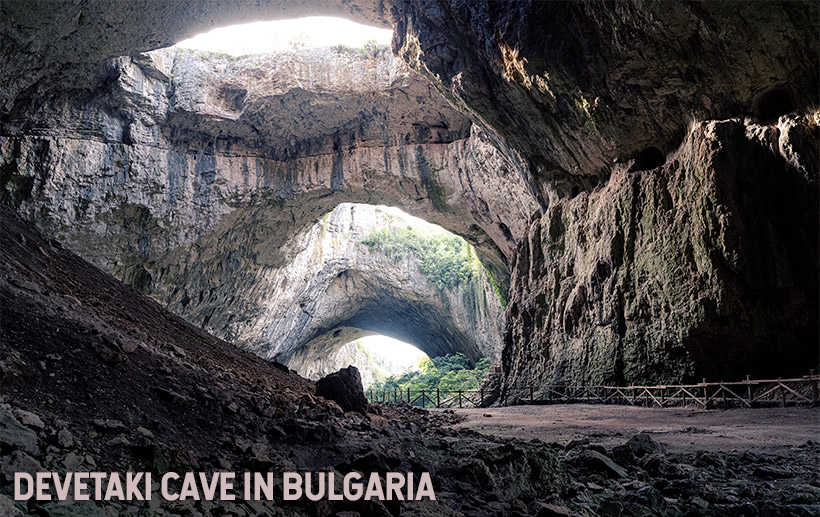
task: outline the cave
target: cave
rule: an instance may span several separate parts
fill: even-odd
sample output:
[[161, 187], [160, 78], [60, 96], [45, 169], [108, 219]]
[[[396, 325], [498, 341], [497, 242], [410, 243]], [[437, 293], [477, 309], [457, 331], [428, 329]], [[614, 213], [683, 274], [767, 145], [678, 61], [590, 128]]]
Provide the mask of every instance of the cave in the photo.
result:
[[664, 165], [666, 159], [662, 151], [655, 147], [649, 147], [636, 153], [633, 164], [630, 170], [635, 171], [642, 171], [655, 169]]
[[[347, 344], [368, 335], [384, 335], [409, 343], [432, 357], [462, 353], [474, 362], [486, 357], [498, 361], [501, 353], [505, 299], [494, 287], [491, 272], [484, 266], [471, 243], [439, 226], [411, 216], [394, 207], [343, 202], [283, 245], [281, 251], [292, 259], [282, 267], [222, 269], [236, 280], [211, 289], [197, 304], [171, 305], [172, 310], [209, 331], [261, 356], [280, 362], [314, 379], [346, 366], [322, 359], [336, 354]], [[323, 367], [310, 367], [310, 359], [323, 363]], [[195, 293], [176, 294], [188, 301]]]
[[[429, 472], [441, 497], [436, 501], [275, 501], [160, 502], [169, 514], [420, 515], [600, 515], [798, 513], [816, 497], [810, 465], [816, 407], [791, 413], [785, 406], [817, 405], [820, 330], [819, 45], [817, 3], [784, 0], [764, 11], [754, 2], [673, 3], [366, 0], [182, 0], [177, 2], [86, 0], [55, 6], [47, 0], [0, 1], [0, 218], [0, 513], [56, 515], [65, 507], [89, 514], [136, 514], [156, 504], [16, 500], [11, 489], [14, 473], [44, 471], [246, 472]], [[378, 380], [360, 343], [377, 338], [413, 345], [434, 366], [456, 356], [461, 366]], [[792, 499], [768, 480], [783, 478], [799, 488]], [[331, 40], [335, 25], [347, 27], [359, 40]], [[371, 383], [383, 388], [380, 401], [363, 394]], [[709, 431], [680, 424], [684, 413]], [[790, 454], [770, 461], [759, 458], [778, 449]], [[736, 417], [751, 435], [725, 425]], [[752, 455], [749, 435], [765, 444]]]
[[755, 113], [760, 121], [766, 123], [775, 122], [780, 117], [789, 113], [794, 109], [794, 105], [791, 94], [787, 88], [775, 88], [765, 92], [756, 100], [755, 107]]

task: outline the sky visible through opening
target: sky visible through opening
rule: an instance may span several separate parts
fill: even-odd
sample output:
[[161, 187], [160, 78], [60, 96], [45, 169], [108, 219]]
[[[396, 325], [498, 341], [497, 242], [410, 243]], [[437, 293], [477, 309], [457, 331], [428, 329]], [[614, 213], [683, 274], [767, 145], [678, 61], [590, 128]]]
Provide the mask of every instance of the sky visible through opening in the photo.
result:
[[417, 368], [421, 359], [428, 356], [416, 347], [405, 342], [381, 335], [374, 335], [361, 338], [358, 341], [371, 355], [376, 363], [389, 373], [400, 373], [408, 370]]
[[389, 44], [392, 34], [391, 30], [368, 26], [341, 18], [329, 17], [306, 17], [287, 20], [263, 21], [214, 29], [178, 43], [179, 47], [236, 55], [259, 54], [288, 50], [295, 48], [309, 48], [330, 47], [340, 45], [355, 48], [363, 47], [368, 41], [375, 41], [380, 44]]

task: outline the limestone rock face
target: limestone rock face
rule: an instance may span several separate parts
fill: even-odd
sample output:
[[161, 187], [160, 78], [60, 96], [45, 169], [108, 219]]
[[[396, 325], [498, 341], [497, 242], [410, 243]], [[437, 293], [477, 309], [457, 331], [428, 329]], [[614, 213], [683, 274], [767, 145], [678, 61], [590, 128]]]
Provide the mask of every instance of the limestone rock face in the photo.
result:
[[181, 0], [170, 2], [151, 0], [136, 0], [124, 5], [118, 0], [87, 0], [55, 7], [54, 2], [37, 0], [7, 0], [0, 4], [0, 17], [3, 21], [3, 45], [0, 51], [0, 70], [7, 79], [0, 87], [0, 113], [5, 113], [20, 96], [25, 96], [45, 84], [71, 84], [93, 91], [93, 76], [103, 62], [110, 57], [128, 55], [170, 46], [194, 35], [218, 27], [264, 20], [295, 18], [307, 16], [339, 16], [363, 23], [387, 27], [383, 4], [374, 0], [308, 0], [297, 2], [289, 0], [259, 0], [232, 2], [217, 0]]
[[[362, 385], [365, 390], [376, 380], [371, 359], [359, 346], [356, 342], [350, 342], [334, 350], [324, 351], [320, 354], [307, 353], [295, 354], [288, 362], [288, 367], [304, 377], [312, 380], [316, 380], [348, 366], [355, 366], [359, 373]], [[301, 349], [308, 353], [310, 349]]]
[[[186, 285], [168, 281], [175, 288], [165, 297], [170, 310], [202, 325], [208, 330], [266, 358], [274, 359], [310, 376], [347, 366], [331, 360], [342, 346], [365, 335], [382, 334], [413, 344], [432, 356], [463, 351], [474, 361], [482, 357], [500, 358], [505, 312], [486, 273], [482, 271], [477, 283], [462, 283], [453, 288], [440, 291], [419, 268], [418, 258], [411, 256], [397, 258], [369, 248], [361, 243], [377, 229], [407, 224], [403, 220], [380, 208], [368, 205], [343, 204], [324, 217], [308, 232], [288, 245], [297, 250], [288, 266], [279, 269], [229, 262], [221, 265], [221, 277], [232, 281], [214, 282], [207, 300], [197, 303], [190, 301], [194, 294]], [[212, 274], [194, 270], [186, 274], [190, 288], [213, 280]]]
[[757, 2], [568, 2], [523, 1], [461, 2], [446, 0], [399, 0], [390, 13], [395, 26], [394, 49], [410, 66], [436, 83], [454, 104], [497, 132], [528, 161], [545, 200], [554, 195], [571, 195], [607, 178], [617, 162], [640, 161], [641, 153], [654, 148], [664, 155], [678, 147], [691, 120], [719, 119], [749, 114], [768, 119], [770, 102], [803, 108], [818, 102], [818, 33], [810, 22], [820, 16], [817, 3], [784, 1], [769, 4], [763, 10]]
[[495, 146], [492, 135], [474, 125], [452, 108], [433, 88], [384, 49], [361, 53], [332, 49], [237, 58], [167, 48], [132, 58], [111, 59], [94, 92], [54, 88], [37, 97], [20, 99], [3, 125], [0, 141], [3, 199], [84, 257], [145, 292], [157, 291], [156, 277], [179, 268], [179, 257], [189, 257], [189, 247], [208, 248], [215, 261], [239, 254], [256, 264], [281, 266], [290, 259], [279, 248], [341, 202], [350, 201], [391, 204], [460, 233], [473, 243], [484, 261], [506, 289], [507, 261], [537, 204], [524, 179], [523, 164], [514, 152]]
[[503, 359], [508, 383], [573, 383], [577, 384], [662, 382], [739, 379], [746, 375], [803, 375], [817, 361], [818, 295], [818, 112], [781, 118], [775, 125], [761, 125], [735, 119], [694, 124], [681, 147], [659, 168], [640, 172], [617, 171], [605, 187], [553, 204], [545, 215], [534, 220], [515, 260]]

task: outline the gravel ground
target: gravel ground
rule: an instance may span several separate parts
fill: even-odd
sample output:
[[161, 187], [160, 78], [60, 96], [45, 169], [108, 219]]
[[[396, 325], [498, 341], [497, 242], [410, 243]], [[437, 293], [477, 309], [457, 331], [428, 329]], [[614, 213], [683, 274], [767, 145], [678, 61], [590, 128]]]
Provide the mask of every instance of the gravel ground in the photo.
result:
[[546, 442], [557, 442], [564, 445], [573, 440], [585, 438], [608, 447], [622, 443], [624, 439], [644, 431], [667, 446], [670, 452], [684, 453], [694, 450], [726, 451], [730, 450], [773, 451], [803, 444], [809, 440], [820, 441], [820, 408], [805, 407], [715, 410], [705, 410], [694, 408], [650, 408], [577, 404], [518, 406], [501, 408], [456, 410], [457, 414], [465, 416], [465, 420], [453, 427], [472, 429], [481, 433], [500, 437], [537, 438]]

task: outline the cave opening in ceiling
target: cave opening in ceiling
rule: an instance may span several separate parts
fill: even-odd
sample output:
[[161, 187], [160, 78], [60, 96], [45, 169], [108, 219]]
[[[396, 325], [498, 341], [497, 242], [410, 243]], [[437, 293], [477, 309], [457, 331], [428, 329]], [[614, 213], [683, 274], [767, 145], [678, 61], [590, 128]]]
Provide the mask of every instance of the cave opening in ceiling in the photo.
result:
[[272, 294], [257, 321], [240, 340], [262, 356], [279, 361], [307, 377], [316, 379], [352, 364], [359, 366], [366, 385], [374, 381], [373, 366], [358, 344], [374, 340], [382, 345], [379, 354], [404, 365], [407, 355], [417, 358], [420, 352], [432, 358], [459, 355], [467, 368], [472, 368], [482, 360], [493, 362], [500, 358], [504, 317], [505, 295], [478, 258], [473, 247], [461, 237], [435, 225], [391, 207], [343, 202], [289, 244], [296, 251], [292, 261], [268, 280]]
[[361, 24], [343, 18], [316, 16], [293, 19], [256, 22], [217, 28], [177, 43], [178, 47], [221, 53], [237, 56], [242, 55], [271, 53], [302, 48], [320, 48], [338, 46], [353, 49], [363, 49], [370, 45], [384, 46], [389, 44], [392, 34], [391, 30]]

